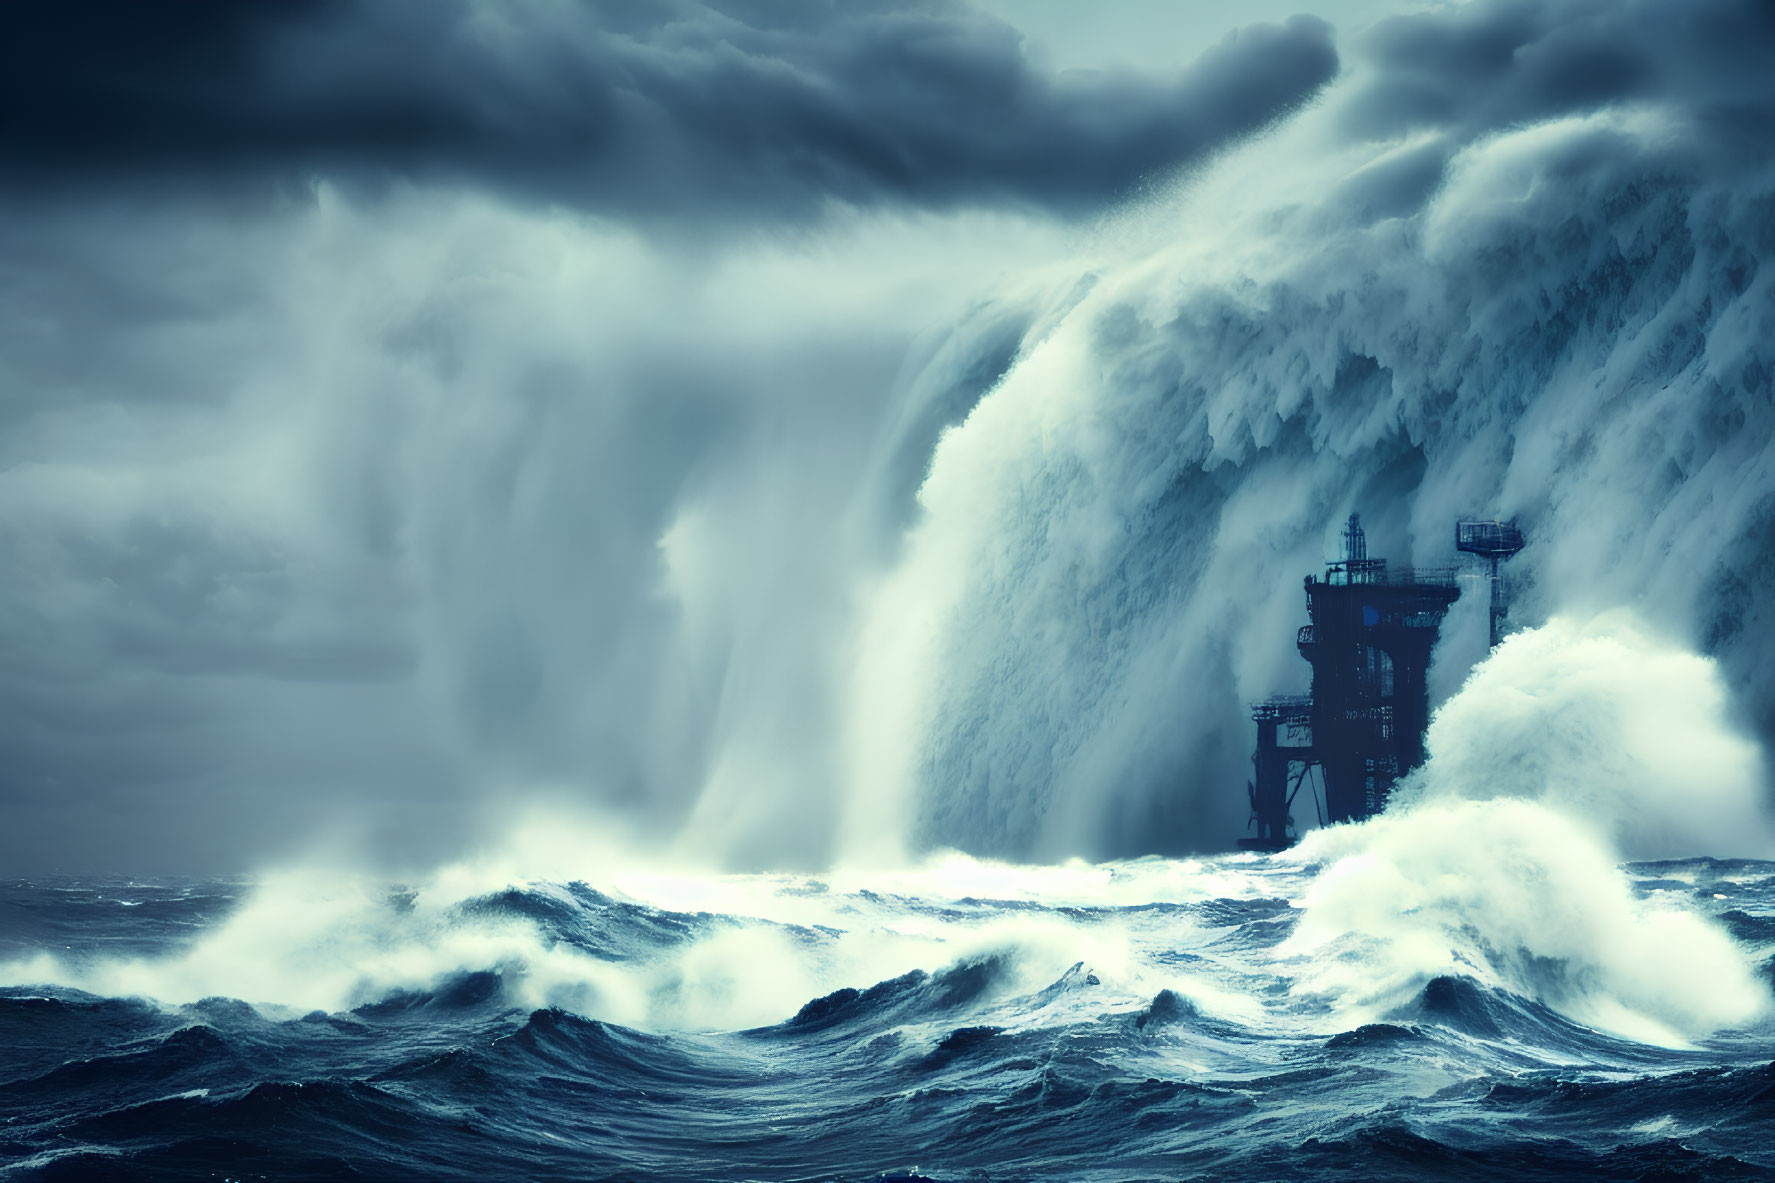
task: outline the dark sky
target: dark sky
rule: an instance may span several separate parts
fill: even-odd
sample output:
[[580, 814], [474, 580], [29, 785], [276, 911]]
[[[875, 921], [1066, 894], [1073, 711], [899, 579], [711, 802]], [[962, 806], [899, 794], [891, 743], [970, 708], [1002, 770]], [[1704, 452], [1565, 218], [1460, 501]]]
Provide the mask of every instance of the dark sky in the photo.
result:
[[[1335, 147], [1404, 144], [1352, 185], [1371, 216], [1420, 206], [1457, 150], [1498, 129], [1613, 108], [1658, 107], [1724, 169], [1769, 152], [1775, 8], [1754, 0], [1490, 1], [1371, 21], [1373, 2], [1308, 12], [1073, 69], [1066, 38], [1078, 15], [1038, 4], [1021, 30], [1009, 4], [643, 0], [576, 3], [74, 4], [16, 0], [0, 7], [0, 698], [0, 866], [18, 870], [238, 870], [319, 840], [408, 860], [448, 852], [530, 800], [610, 810], [651, 841], [694, 831], [714, 853], [750, 864], [828, 859], [842, 791], [842, 696], [857, 574], [891, 560], [937, 434], [990, 385], [1030, 325], [1010, 274], [1043, 266], [1250, 138], [1322, 105]], [[970, 357], [944, 390], [915, 389], [948, 324], [995, 293], [1003, 317], [970, 320]], [[1182, 830], [1154, 840], [1164, 850], [1204, 844]]]
[[379, 4], [305, 0], [282, 5], [9, 4], [0, 68], [6, 171], [18, 186], [156, 177], [202, 187], [245, 183], [296, 184], [319, 174], [374, 187], [397, 179], [428, 185], [469, 185], [628, 219], [805, 219], [833, 200], [852, 205], [1025, 205], [1078, 215], [1255, 128], [1311, 97], [1338, 69], [1330, 25], [1308, 16], [1256, 27], [1203, 51], [1179, 51], [1181, 67], [1161, 74], [1055, 73], [1032, 63], [1017, 29], [959, 4], [685, 2], [482, 5], [457, 2]]

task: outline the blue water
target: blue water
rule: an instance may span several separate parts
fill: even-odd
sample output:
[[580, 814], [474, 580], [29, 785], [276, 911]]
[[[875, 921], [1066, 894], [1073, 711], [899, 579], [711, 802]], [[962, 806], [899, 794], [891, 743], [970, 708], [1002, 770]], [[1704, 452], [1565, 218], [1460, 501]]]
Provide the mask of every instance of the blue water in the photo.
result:
[[[956, 892], [999, 883], [1006, 898], [944, 892], [941, 877], [861, 886], [802, 876], [729, 877], [703, 886], [735, 900], [734, 911], [668, 907], [582, 882], [536, 881], [434, 901], [438, 888], [396, 886], [308, 932], [297, 922], [260, 926], [248, 881], [45, 880], [0, 886], [0, 997], [0, 1177], [12, 1179], [1314, 1179], [1775, 1179], [1775, 1026], [1768, 1018], [1666, 1047], [1596, 1030], [1476, 972], [1430, 976], [1364, 1013], [1307, 982], [1324, 958], [1287, 952], [1313, 866], [1239, 857], [1046, 869], [958, 884]], [[1775, 863], [1692, 860], [1629, 866], [1636, 904], [1700, 916], [1727, 930], [1767, 983], [1775, 937]], [[437, 953], [430, 962], [307, 989], [344, 991], [332, 1005], [304, 1011], [300, 975], [366, 959], [352, 942]], [[904, 970], [794, 998], [795, 984], [873, 959]], [[169, 996], [231, 981], [270, 999], [116, 997], [129, 980]], [[638, 985], [628, 1004], [574, 984], [603, 971]], [[300, 909], [300, 891], [283, 887], [277, 908]], [[751, 1009], [780, 1015], [765, 1023], [732, 1021]]]

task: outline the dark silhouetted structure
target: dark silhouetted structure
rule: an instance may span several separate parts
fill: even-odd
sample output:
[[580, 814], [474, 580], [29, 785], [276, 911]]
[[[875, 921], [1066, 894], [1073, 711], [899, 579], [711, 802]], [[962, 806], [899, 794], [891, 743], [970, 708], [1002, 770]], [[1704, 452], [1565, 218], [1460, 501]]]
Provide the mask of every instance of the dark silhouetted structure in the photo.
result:
[[[1458, 569], [1389, 569], [1385, 559], [1369, 558], [1359, 515], [1352, 514], [1343, 533], [1343, 559], [1328, 564], [1323, 578], [1307, 576], [1305, 586], [1310, 624], [1298, 630], [1296, 647], [1313, 668], [1311, 695], [1272, 698], [1253, 706], [1257, 738], [1249, 796], [1256, 835], [1240, 842], [1247, 849], [1278, 850], [1294, 842], [1292, 804], [1302, 788], [1322, 778], [1321, 822], [1356, 821], [1381, 812], [1396, 781], [1423, 760], [1428, 711], [1427, 671], [1444, 615], [1459, 595]], [[1460, 522], [1457, 527], [1457, 549], [1492, 560], [1492, 644], [1497, 644], [1504, 608], [1496, 564], [1523, 548], [1522, 535], [1512, 522]]]

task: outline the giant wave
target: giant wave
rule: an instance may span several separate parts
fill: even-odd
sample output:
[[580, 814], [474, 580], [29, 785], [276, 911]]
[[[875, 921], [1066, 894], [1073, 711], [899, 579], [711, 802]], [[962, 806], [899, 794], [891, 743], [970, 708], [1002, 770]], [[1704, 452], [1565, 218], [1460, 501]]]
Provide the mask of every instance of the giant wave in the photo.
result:
[[[1685, 644], [1720, 658], [1746, 715], [1766, 737], [1775, 727], [1766, 609], [1753, 590], [1767, 582], [1775, 508], [1775, 267], [1775, 178], [1759, 152], [1739, 153], [1719, 109], [1768, 99], [1766, 86], [1721, 62], [1709, 91], [1587, 107], [1582, 96], [1488, 123], [1520, 78], [1501, 65], [1458, 116], [1401, 128], [1378, 108], [1401, 75], [1432, 85], [1395, 56], [1403, 44], [1451, 46], [1500, 13], [1482, 8], [1401, 18], [1370, 37], [1367, 56], [1311, 111], [1108, 227], [1082, 258], [1011, 284], [960, 326], [910, 387], [905, 430], [931, 432], [946, 414], [901, 552], [870, 591], [850, 698], [851, 850], [895, 840], [1013, 857], [1136, 853], [1160, 837], [1183, 849], [1218, 849], [1243, 822], [1247, 701], [1306, 681], [1288, 643], [1301, 616], [1299, 579], [1332, 551], [1336, 523], [1361, 510], [1377, 552], [1423, 566], [1450, 562], [1449, 523], [1472, 513], [1517, 516], [1532, 542], [1517, 562], [1519, 619], [1631, 604]], [[1627, 40], [1658, 37], [1663, 69], [1696, 70], [1704, 35], [1742, 14], [1735, 6], [1640, 4]], [[1510, 27], [1521, 72], [1571, 23], [1601, 19], [1582, 4], [1531, 10], [1537, 29]], [[996, 375], [964, 414], [953, 401], [983, 371]]]

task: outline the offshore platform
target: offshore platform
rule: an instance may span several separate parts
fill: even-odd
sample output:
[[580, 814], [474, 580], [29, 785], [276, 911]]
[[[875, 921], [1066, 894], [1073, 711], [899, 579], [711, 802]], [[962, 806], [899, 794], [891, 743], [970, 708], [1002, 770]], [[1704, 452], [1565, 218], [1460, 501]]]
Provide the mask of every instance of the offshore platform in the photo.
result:
[[[1291, 808], [1303, 787], [1309, 788], [1321, 823], [1361, 820], [1382, 811], [1397, 780], [1422, 762], [1429, 711], [1427, 673], [1444, 615], [1459, 596], [1459, 568], [1389, 568], [1384, 558], [1369, 558], [1359, 515], [1351, 513], [1343, 535], [1343, 558], [1327, 564], [1324, 576], [1304, 579], [1310, 623], [1297, 631], [1297, 649], [1313, 668], [1310, 695], [1272, 697], [1252, 706], [1257, 733], [1253, 777], [1248, 786], [1254, 835], [1239, 842], [1246, 849], [1280, 851], [1296, 840]], [[1459, 521], [1455, 530], [1455, 549], [1490, 562], [1490, 644], [1501, 640], [1507, 601], [1498, 565], [1524, 548], [1523, 535], [1513, 521]]]

